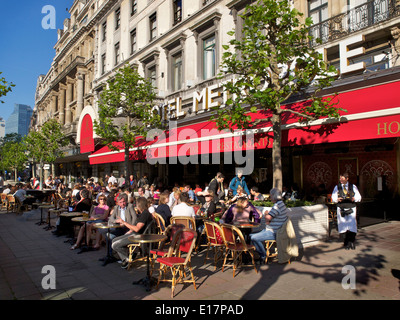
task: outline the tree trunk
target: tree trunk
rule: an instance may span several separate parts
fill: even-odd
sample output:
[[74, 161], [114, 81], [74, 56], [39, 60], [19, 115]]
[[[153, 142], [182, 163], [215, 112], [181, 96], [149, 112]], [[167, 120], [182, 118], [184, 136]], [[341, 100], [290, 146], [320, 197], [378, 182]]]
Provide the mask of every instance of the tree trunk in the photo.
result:
[[40, 168], [39, 172], [40, 172], [39, 186], [40, 190], [43, 190], [43, 170], [44, 172], [43, 168], [44, 164], [43, 161], [40, 161]]
[[282, 190], [282, 164], [281, 145], [282, 141], [281, 128], [281, 118], [280, 114], [275, 114], [272, 116], [273, 134], [272, 160], [273, 176], [273, 180], [272, 187]]
[[129, 186], [128, 170], [129, 166], [129, 147], [126, 147], [125, 145], [124, 165], [124, 169], [125, 187], [128, 188]]

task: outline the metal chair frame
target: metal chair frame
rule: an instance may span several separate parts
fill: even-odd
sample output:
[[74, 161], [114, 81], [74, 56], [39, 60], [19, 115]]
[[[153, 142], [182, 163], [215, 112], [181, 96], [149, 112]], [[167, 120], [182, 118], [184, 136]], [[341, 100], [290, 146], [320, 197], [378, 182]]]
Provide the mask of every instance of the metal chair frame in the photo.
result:
[[225, 243], [225, 255], [222, 270], [223, 272], [225, 266], [229, 266], [226, 263], [228, 255], [231, 254], [233, 263], [232, 262], [233, 268], [233, 277], [235, 277], [235, 273], [237, 266], [242, 265], [242, 256], [245, 251], [250, 254], [252, 261], [252, 265], [254, 266], [254, 270], [258, 273], [254, 260], [254, 256], [255, 246], [246, 244], [244, 237], [240, 229], [234, 226], [223, 224], [221, 227], [223, 232], [223, 236]]
[[[171, 295], [172, 299], [174, 296], [174, 291], [177, 283], [192, 283], [196, 291], [197, 289], [191, 265], [191, 256], [195, 246], [197, 237], [196, 231], [191, 229], [186, 228], [177, 231], [174, 236], [170, 247], [167, 256], [158, 258], [156, 261], [160, 263], [159, 276], [157, 286], [157, 290], [160, 282], [172, 282]], [[189, 269], [191, 277], [191, 280], [185, 280], [186, 275], [185, 268]], [[170, 272], [171, 270], [172, 279], [166, 279], [165, 277], [169, 267]], [[181, 257], [182, 252], [186, 254], [185, 258]], [[162, 275], [164, 276], [162, 280]], [[178, 273], [179, 277], [177, 278]]]

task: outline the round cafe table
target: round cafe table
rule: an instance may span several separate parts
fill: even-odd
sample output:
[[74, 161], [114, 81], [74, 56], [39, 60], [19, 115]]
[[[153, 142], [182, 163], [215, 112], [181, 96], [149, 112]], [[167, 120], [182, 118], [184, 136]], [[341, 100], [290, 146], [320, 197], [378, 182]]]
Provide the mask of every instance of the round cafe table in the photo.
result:
[[40, 221], [35, 224], [40, 225], [47, 223], [44, 221], [43, 220], [43, 209], [47, 209], [54, 208], [54, 205], [50, 204], [45, 204], [47, 205], [42, 204], [44, 205], [40, 205], [39, 207], [41, 210], [41, 216]]
[[147, 252], [147, 260], [146, 258], [147, 264], [147, 270], [146, 277], [143, 278], [137, 281], [135, 281], [131, 284], [141, 284], [145, 286], [146, 287], [146, 291], [150, 291], [151, 290], [151, 286], [155, 283], [156, 279], [152, 278], [150, 274], [150, 264], [149, 260], [150, 252], [150, 245], [153, 243], [158, 243], [167, 239], [167, 235], [153, 234], [145, 234], [141, 235], [133, 235], [127, 238], [133, 243], [138, 244], [148, 244], [149, 248]]
[[67, 209], [63, 208], [56, 209], [54, 208], [50, 208], [48, 211], [48, 226], [47, 226], [43, 229], [48, 230], [50, 230], [55, 227], [51, 225], [51, 223], [50, 219], [51, 213], [56, 213], [58, 214], [65, 211]]
[[236, 222], [232, 223], [226, 223], [224, 224], [231, 225], [232, 225], [240, 229], [241, 230], [247, 244], [250, 241], [249, 236], [253, 228], [259, 227], [260, 225], [260, 223], [250, 222]]
[[[89, 251], [92, 251], [92, 248], [89, 247], [87, 241], [87, 233], [86, 226], [87, 222], [91, 219], [87, 216], [79, 216], [81, 217], [76, 217], [71, 219], [71, 221], [76, 222], [83, 222], [84, 224], [84, 245], [79, 249], [81, 249], [78, 253], [78, 254]], [[83, 214], [82, 212], [81, 214]]]
[[112, 255], [112, 252], [110, 244], [110, 229], [123, 227], [123, 225], [104, 222], [97, 222], [99, 223], [94, 223], [93, 226], [98, 229], [108, 229], [108, 231], [106, 237], [107, 254], [105, 258], [100, 259], [102, 262], [103, 260], [103, 266], [104, 266], [113, 261], [115, 261], [115, 260]]

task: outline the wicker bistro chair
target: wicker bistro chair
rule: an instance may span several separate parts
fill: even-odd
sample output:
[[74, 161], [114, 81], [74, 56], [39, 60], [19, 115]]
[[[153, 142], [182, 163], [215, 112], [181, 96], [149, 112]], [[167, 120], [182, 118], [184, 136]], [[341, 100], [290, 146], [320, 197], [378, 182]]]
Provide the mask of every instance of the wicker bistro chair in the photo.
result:
[[158, 234], [163, 234], [166, 228], [165, 225], [165, 221], [163, 217], [159, 214], [155, 212], [152, 214], [155, 220], [157, 227], [158, 231], [157, 229]]
[[[267, 240], [266, 239], [265, 244], [266, 253], [265, 264], [267, 264], [270, 257], [271, 258], [277, 257], [277, 253], [276, 240]], [[273, 247], [275, 247], [275, 249], [273, 252]], [[290, 259], [289, 262], [290, 264]]]
[[151, 264], [151, 273], [153, 272], [154, 268], [154, 263], [158, 257], [163, 257], [167, 256], [169, 249], [169, 245], [171, 244], [173, 237], [178, 230], [181, 230], [185, 228], [185, 226], [181, 224], [171, 224], [164, 230], [163, 234], [167, 236], [167, 240], [164, 241], [160, 243], [158, 248], [150, 250], [150, 254], [152, 255]]
[[1, 210], [6, 210], [8, 209], [8, 205], [7, 194], [1, 193]]
[[7, 194], [7, 199], [8, 203], [7, 208], [7, 212], [11, 211], [12, 212], [16, 212], [16, 201], [14, 196], [10, 194]]
[[[143, 261], [147, 259], [145, 252], [145, 250], [148, 250], [144, 244], [132, 244], [134, 243], [127, 245], [129, 254], [128, 257], [128, 270], [130, 269], [133, 263], [139, 261]], [[155, 223], [154, 219], [153, 219], [146, 228], [143, 233], [144, 234], [149, 234], [153, 233]], [[140, 258], [134, 258], [133, 255], [137, 248], [141, 250], [141, 254]]]
[[242, 256], [244, 252], [249, 253], [251, 257], [252, 261], [252, 265], [254, 266], [254, 270], [258, 273], [254, 260], [254, 256], [255, 246], [246, 244], [244, 237], [240, 229], [234, 226], [226, 224], [222, 224], [221, 227], [223, 234], [225, 245], [225, 254], [223, 266], [221, 271], [224, 271], [224, 267], [227, 266], [226, 261], [229, 254], [231, 254], [233, 263], [232, 262], [233, 268], [233, 277], [235, 276], [236, 266], [242, 265]]
[[196, 230], [196, 223], [194, 218], [186, 216], [172, 216], [170, 219], [171, 224], [182, 224], [187, 228], [194, 230]]
[[[177, 283], [193, 283], [195, 290], [197, 290], [196, 285], [191, 266], [191, 255], [196, 243], [197, 235], [196, 231], [191, 229], [185, 228], [177, 231], [174, 236], [170, 247], [166, 257], [157, 258], [157, 260], [160, 264], [160, 272], [157, 285], [157, 289], [161, 281], [166, 282], [172, 282], [171, 295], [172, 299], [174, 296], [174, 291]], [[185, 280], [186, 277], [185, 268], [189, 269], [190, 273], [191, 279]], [[172, 279], [166, 279], [165, 276], [168, 269], [171, 271]], [[182, 257], [182, 253], [186, 255], [186, 257]]]
[[208, 258], [209, 250], [212, 246], [214, 249], [214, 257], [215, 271], [217, 267], [217, 263], [219, 260], [223, 260], [224, 256], [225, 248], [225, 243], [223, 237], [223, 233], [222, 229], [217, 223], [209, 221], [204, 221], [205, 229], [207, 237], [208, 242], [207, 245], [207, 250], [204, 262], [204, 264], [206, 263], [207, 259], [211, 259], [212, 258]]

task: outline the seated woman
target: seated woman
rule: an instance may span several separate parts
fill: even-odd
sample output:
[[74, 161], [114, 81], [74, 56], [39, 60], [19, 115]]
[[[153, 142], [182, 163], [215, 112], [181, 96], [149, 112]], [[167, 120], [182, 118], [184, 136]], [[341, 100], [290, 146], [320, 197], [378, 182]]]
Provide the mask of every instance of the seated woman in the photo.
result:
[[250, 222], [253, 218], [255, 223], [259, 223], [262, 215], [260, 211], [251, 204], [247, 198], [242, 197], [237, 200], [236, 204], [232, 205], [223, 215], [221, 218], [222, 222], [229, 223], [243, 223]]
[[[91, 232], [94, 229], [93, 224], [99, 222], [106, 222], [110, 213], [110, 209], [106, 203], [107, 198], [103, 195], [98, 198], [99, 205], [92, 207], [90, 211], [90, 220], [84, 225], [80, 228], [78, 236], [75, 244], [71, 248], [71, 251], [79, 247], [84, 235], [84, 228], [86, 224], [86, 228], [87, 244], [90, 240]], [[100, 247], [101, 234], [98, 232], [96, 232], [96, 242], [92, 249], [98, 250]]]
[[160, 194], [159, 204], [155, 210], [155, 212], [161, 215], [164, 220], [165, 223], [165, 227], [168, 227], [170, 223], [171, 213], [170, 207], [168, 206], [169, 194], [167, 193], [164, 193]]
[[265, 229], [264, 229], [259, 232], [250, 234], [250, 238], [252, 243], [255, 247], [260, 256], [260, 264], [264, 264], [266, 256], [266, 251], [264, 241], [269, 240], [275, 240], [277, 230], [285, 223], [288, 218], [288, 211], [282, 199], [282, 194], [280, 190], [274, 187], [270, 192], [270, 199], [274, 204], [270, 211], [264, 213], [265, 217], [266, 225]]
[[248, 198], [248, 196], [247, 194], [241, 186], [238, 186], [236, 195], [231, 198], [227, 203], [230, 204], [234, 203], [240, 198]]

